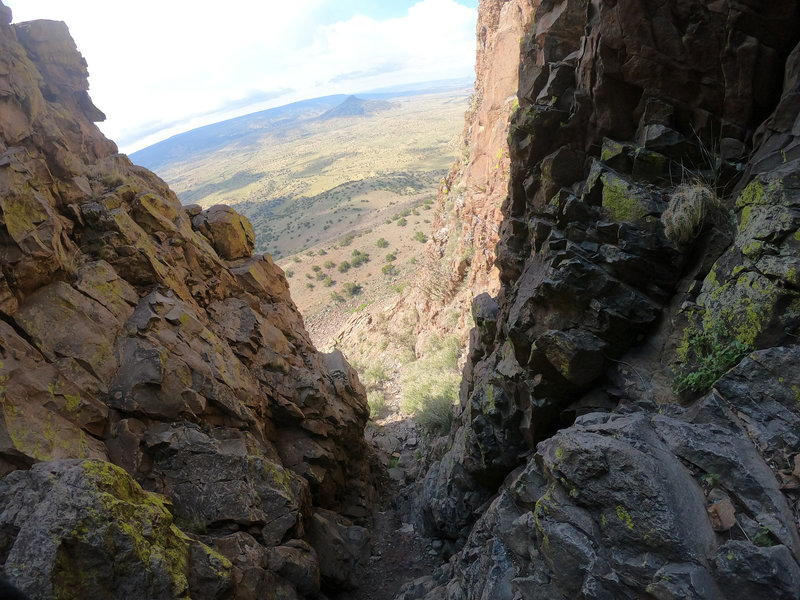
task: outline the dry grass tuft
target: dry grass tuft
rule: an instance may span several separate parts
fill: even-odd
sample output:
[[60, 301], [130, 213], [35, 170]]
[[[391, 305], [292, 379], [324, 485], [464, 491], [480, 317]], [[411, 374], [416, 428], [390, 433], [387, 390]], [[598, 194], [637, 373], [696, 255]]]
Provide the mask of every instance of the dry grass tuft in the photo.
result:
[[669, 206], [661, 215], [661, 220], [664, 225], [666, 237], [678, 247], [684, 247], [696, 239], [702, 230], [709, 217], [713, 215], [721, 206], [719, 199], [709, 186], [698, 183], [684, 184], [677, 187], [671, 196]]

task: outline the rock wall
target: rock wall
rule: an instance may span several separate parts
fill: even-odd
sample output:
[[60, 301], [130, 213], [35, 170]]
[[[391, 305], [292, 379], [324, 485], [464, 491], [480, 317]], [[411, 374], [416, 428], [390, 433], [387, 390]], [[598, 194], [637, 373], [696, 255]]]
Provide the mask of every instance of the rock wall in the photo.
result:
[[[313, 349], [282, 272], [268, 256], [253, 256], [253, 230], [248, 221], [227, 207], [182, 207], [174, 193], [155, 174], [134, 165], [92, 123], [104, 117], [87, 96], [87, 67], [63, 23], [44, 21], [10, 25], [11, 12], [0, 4], [0, 411], [0, 564], [5, 575], [35, 598], [300, 598], [353, 585], [368, 538], [353, 522], [368, 515], [374, 491], [363, 431], [369, 414], [362, 385], [339, 351], [323, 355]], [[327, 568], [320, 560], [335, 554], [337, 569]]]
[[431, 533], [450, 540], [457, 552], [434, 576], [407, 586], [398, 599], [677, 598], [800, 598], [798, 487], [800, 483], [796, 364], [800, 291], [796, 275], [800, 223], [797, 148], [798, 2], [744, 4], [736, 1], [540, 0], [519, 48], [519, 108], [510, 119], [511, 176], [496, 253], [502, 286], [497, 296], [479, 295], [472, 306], [475, 322], [461, 396], [461, 413], [443, 458], [427, 473], [419, 518]]

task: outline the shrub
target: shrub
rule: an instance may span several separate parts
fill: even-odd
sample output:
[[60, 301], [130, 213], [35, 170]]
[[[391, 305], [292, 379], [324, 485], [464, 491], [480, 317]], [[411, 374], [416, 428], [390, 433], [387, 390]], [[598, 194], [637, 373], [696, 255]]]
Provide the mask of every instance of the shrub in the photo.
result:
[[321, 271], [321, 267], [317, 265], [312, 265], [311, 269], [313, 270], [311, 271], [317, 272]]
[[360, 294], [362, 290], [361, 286], [355, 283], [351, 282], [345, 282], [342, 287], [343, 290], [348, 296], [353, 297], [356, 295]]
[[387, 264], [382, 267], [382, 273], [387, 276], [395, 276], [397, 273], [397, 271], [393, 264]]
[[423, 243], [427, 242], [427, 238], [425, 234], [424, 233], [420, 231], [416, 231], [413, 237], [413, 239], [421, 243]]
[[385, 239], [381, 237], [377, 240], [376, 244], [378, 248], [387, 248], [389, 244], [389, 242]]
[[701, 393], [707, 390], [727, 371], [735, 365], [753, 349], [733, 337], [731, 330], [718, 321], [703, 329], [694, 331], [688, 330], [684, 331], [684, 343], [678, 351], [683, 367], [672, 381], [673, 389], [677, 394], [689, 389]]
[[401, 406], [404, 411], [413, 415], [417, 422], [427, 431], [443, 433], [449, 429], [453, 414], [453, 407], [457, 401], [461, 377], [457, 365], [460, 346], [457, 336], [450, 336], [431, 346], [420, 359], [407, 366], [402, 381], [403, 398]]
[[369, 262], [369, 254], [358, 250], [353, 250], [352, 254], [351, 263], [353, 267], [358, 267], [367, 262]]
[[349, 246], [355, 238], [355, 234], [349, 234], [340, 239], [339, 244], [342, 247]]
[[322, 265], [327, 269], [331, 269], [335, 267], [336, 265], [337, 264], [330, 260], [328, 260]]
[[395, 252], [391, 252], [386, 255], [386, 262], [391, 262], [397, 259]]
[[369, 388], [373, 388], [382, 385], [389, 378], [387, 373], [383, 364], [378, 362], [369, 367], [364, 373], [364, 384]]
[[300, 259], [296, 256], [295, 255], [292, 259], [294, 263], [299, 263], [300, 261]]
[[374, 390], [367, 393], [367, 400], [370, 411], [370, 418], [376, 418], [385, 411], [386, 407], [385, 394], [379, 390]]
[[340, 303], [345, 301], [345, 298], [341, 296], [338, 292], [332, 290], [331, 295], [331, 299], [335, 302]]
[[351, 267], [350, 263], [347, 261], [342, 261], [338, 266], [337, 270], [342, 273], [344, 273], [348, 271]]
[[332, 287], [336, 282], [329, 276], [325, 276], [322, 282], [325, 287]]
[[678, 247], [686, 246], [697, 238], [708, 219], [714, 216], [719, 211], [721, 204], [712, 189], [706, 185], [697, 183], [693, 184], [683, 184], [677, 187], [671, 196], [668, 208], [662, 213], [661, 220], [664, 226], [666, 237]]
[[330, 277], [325, 273], [321, 271], [317, 272], [316, 271], [315, 278], [318, 281], [322, 281], [325, 279]]
[[291, 278], [294, 274], [294, 271], [291, 269], [286, 269], [285, 272], [287, 278]]
[[313, 283], [307, 281], [306, 286], [308, 289], [313, 290], [315, 286], [314, 285]]
[[401, 226], [405, 226], [407, 225], [407, 221], [405, 218], [401, 218], [397, 221], [397, 225]]

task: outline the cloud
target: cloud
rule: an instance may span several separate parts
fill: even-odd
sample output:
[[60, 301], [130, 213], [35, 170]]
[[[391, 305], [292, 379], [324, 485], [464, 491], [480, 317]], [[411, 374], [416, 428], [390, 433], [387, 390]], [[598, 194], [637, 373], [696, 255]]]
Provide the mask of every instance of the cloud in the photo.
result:
[[[15, 21], [37, 18], [65, 20], [89, 65], [91, 97], [108, 118], [100, 127], [127, 152], [157, 140], [161, 123], [163, 137], [217, 120], [298, 100], [336, 93], [353, 93], [377, 87], [471, 75], [473, 66], [476, 10], [453, 0], [420, 0], [405, 11], [394, 7], [392, 18], [373, 18], [360, 13], [341, 19], [345, 6], [365, 13], [366, 1], [341, 4], [341, 0], [304, 0], [295, 3], [282, 0], [226, 0], [225, 4], [182, 0], [140, 0], [134, 4], [92, 0], [69, 2], [62, 0], [3, 0], [13, 9]], [[376, 0], [374, 14], [386, 14], [385, 0]], [[339, 20], [330, 23], [330, 14]]]

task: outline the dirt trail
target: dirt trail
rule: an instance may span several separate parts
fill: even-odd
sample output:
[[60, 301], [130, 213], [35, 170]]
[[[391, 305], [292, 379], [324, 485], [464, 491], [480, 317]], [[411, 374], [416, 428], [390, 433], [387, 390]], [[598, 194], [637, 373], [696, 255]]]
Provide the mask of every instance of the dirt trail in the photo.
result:
[[424, 437], [414, 421], [395, 413], [370, 425], [366, 432], [367, 440], [373, 444], [387, 466], [387, 477], [381, 488], [381, 499], [374, 515], [371, 532], [373, 545], [370, 559], [360, 589], [339, 596], [336, 600], [392, 600], [405, 582], [431, 574], [442, 561], [439, 551], [433, 548], [440, 546], [440, 542], [420, 536], [411, 523], [403, 522], [400, 508], [397, 504], [397, 499], [409, 493], [408, 487], [413, 485], [415, 478], [422, 476], [419, 458]]

